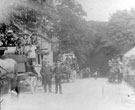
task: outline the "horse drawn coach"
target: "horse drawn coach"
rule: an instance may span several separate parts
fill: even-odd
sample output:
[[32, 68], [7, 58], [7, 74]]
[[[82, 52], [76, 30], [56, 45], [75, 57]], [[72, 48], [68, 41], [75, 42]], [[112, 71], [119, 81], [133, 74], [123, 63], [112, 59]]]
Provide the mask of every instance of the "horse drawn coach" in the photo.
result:
[[116, 58], [111, 60], [110, 59], [109, 64], [110, 67], [108, 81], [110, 82], [114, 82], [112, 83], [117, 82], [119, 83], [122, 82], [123, 75], [122, 68], [122, 63], [119, 58]]
[[71, 82], [69, 81], [74, 81], [75, 80], [77, 76], [77, 72], [78, 68], [79, 68], [77, 64], [77, 60], [75, 54], [72, 52], [68, 52], [70, 53], [59, 54], [59, 57], [58, 58], [61, 63], [63, 70], [63, 79], [62, 77], [63, 81], [64, 81]]
[[[36, 66], [37, 65], [33, 63], [32, 59], [28, 58], [25, 54], [4, 54], [5, 55], [1, 56], [0, 63], [0, 86], [1, 84], [0, 88], [1, 90], [6, 87], [8, 86], [8, 91], [10, 92], [11, 90], [15, 90], [15, 89], [19, 90], [19, 88], [23, 86], [24, 87], [30, 87], [31, 92], [33, 93], [35, 92], [38, 85], [37, 84], [39, 83], [37, 83], [39, 75], [35, 70]], [[5, 53], [6, 53], [6, 49], [5, 48]], [[39, 68], [41, 68], [40, 65]]]

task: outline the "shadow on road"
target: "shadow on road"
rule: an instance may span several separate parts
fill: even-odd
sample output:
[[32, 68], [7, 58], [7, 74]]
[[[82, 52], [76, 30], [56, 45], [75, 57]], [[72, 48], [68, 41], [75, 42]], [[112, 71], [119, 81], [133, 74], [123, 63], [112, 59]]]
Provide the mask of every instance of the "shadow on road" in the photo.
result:
[[[24, 93], [31, 94], [31, 91], [29, 86], [19, 86], [18, 89], [19, 89], [19, 93], [22, 93], [20, 94]], [[2, 96], [8, 94], [8, 86], [6, 84], [4, 87], [0, 88], [0, 92], [1, 94], [0, 95]]]

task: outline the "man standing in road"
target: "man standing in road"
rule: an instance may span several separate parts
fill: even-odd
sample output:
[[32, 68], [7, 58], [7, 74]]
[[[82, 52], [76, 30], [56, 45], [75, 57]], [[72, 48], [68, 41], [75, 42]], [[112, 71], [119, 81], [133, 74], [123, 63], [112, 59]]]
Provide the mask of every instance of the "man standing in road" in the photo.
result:
[[47, 91], [47, 85], [48, 87], [49, 92], [53, 92], [51, 91], [52, 79], [52, 74], [51, 67], [48, 62], [44, 62], [40, 72], [42, 77], [42, 83], [44, 88], [45, 94]]
[[97, 80], [97, 78], [99, 70], [97, 69], [95, 73], [94, 74], [95, 80]]
[[60, 63], [61, 62], [57, 62], [56, 67], [54, 72], [55, 74], [55, 92], [57, 95], [59, 89], [60, 94], [62, 94], [62, 87], [61, 83], [62, 77], [62, 69]]

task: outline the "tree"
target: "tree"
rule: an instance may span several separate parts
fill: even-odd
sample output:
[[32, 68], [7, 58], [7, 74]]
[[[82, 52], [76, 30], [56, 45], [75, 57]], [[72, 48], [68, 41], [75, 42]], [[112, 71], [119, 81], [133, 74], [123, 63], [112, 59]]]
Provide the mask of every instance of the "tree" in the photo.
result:
[[26, 4], [29, 4], [25, 6], [23, 5], [24, 6], [17, 5], [19, 6], [15, 7], [17, 11], [15, 14], [14, 12], [11, 18], [13, 19], [11, 19], [13, 23], [19, 27], [23, 29], [21, 30], [35, 31], [33, 32], [38, 31], [36, 32], [41, 33], [43, 32], [44, 34], [46, 30], [46, 33], [52, 29], [52, 25], [54, 21], [58, 21], [56, 19], [55, 13], [54, 15], [55, 11], [54, 9], [53, 11], [53, 7], [50, 7], [45, 4], [47, 4], [45, 0], [39, 0], [41, 1], [33, 0], [27, 0]]
[[75, 51], [74, 52], [79, 60], [80, 59], [82, 59], [78, 62], [84, 62], [81, 57], [86, 55], [82, 52], [81, 53], [82, 49], [80, 47], [82, 46], [83, 48], [85, 33], [83, 27], [85, 27], [85, 19], [84, 21], [83, 16], [86, 16], [86, 14], [83, 10], [80, 4], [74, 0], [56, 0], [58, 4], [57, 5], [57, 12], [59, 16], [60, 19], [58, 24], [59, 25], [55, 26], [56, 33], [59, 39], [60, 44], [59, 48], [61, 52]]
[[[120, 48], [120, 50], [123, 50], [125, 47], [124, 45], [126, 45], [127, 48], [128, 47], [130, 46], [131, 48], [134, 44], [135, 46], [135, 22], [134, 24], [135, 20], [135, 10], [133, 9], [132, 9], [129, 11], [125, 10], [121, 11], [117, 11], [116, 13], [112, 14], [112, 15], [108, 24], [108, 34], [110, 38], [115, 45], [117, 45], [117, 48]], [[124, 48], [122, 48], [123, 46], [124, 46]]]
[[[4, 23], [2, 23], [5, 24], [5, 30], [3, 32], [4, 26], [4, 25], [2, 25], [1, 29], [0, 30], [3, 31], [1, 35], [1, 37], [3, 40], [3, 36], [2, 38], [3, 34], [4, 36], [5, 41], [9, 41], [6, 39], [10, 37], [7, 36], [8, 33], [8, 30], [12, 30], [13, 32], [12, 38], [10, 39], [14, 39], [15, 36], [16, 38], [15, 39], [21, 39], [25, 40], [24, 35], [28, 37], [33, 36], [31, 35], [35, 34], [39, 35], [37, 34], [45, 35], [45, 37], [52, 37], [54, 33], [53, 28], [53, 24], [57, 22], [58, 18], [55, 8], [51, 3], [49, 0], [22, 0], [19, 2], [15, 2], [15, 3], [12, 7], [10, 14], [8, 17], [7, 21]], [[3, 46], [7, 46], [7, 43], [6, 45]]]

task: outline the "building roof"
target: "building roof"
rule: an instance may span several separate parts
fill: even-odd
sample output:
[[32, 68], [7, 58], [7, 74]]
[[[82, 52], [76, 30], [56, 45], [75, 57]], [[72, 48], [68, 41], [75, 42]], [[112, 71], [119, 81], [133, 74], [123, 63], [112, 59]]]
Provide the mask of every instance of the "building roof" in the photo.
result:
[[129, 50], [129, 51], [124, 54], [124, 57], [129, 57], [133, 55], [135, 55], [135, 47], [133, 47], [133, 48]]

